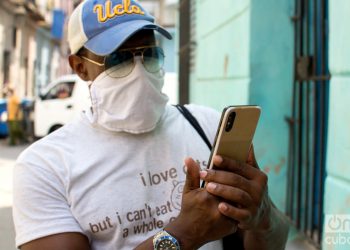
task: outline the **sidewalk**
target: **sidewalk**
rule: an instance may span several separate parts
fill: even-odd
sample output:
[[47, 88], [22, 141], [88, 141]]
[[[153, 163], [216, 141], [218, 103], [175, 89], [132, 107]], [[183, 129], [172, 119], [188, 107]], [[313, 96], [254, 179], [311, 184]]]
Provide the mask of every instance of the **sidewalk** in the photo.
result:
[[22, 146], [8, 147], [5, 140], [0, 140], [0, 250], [15, 250], [15, 237], [14, 228], [12, 220], [12, 187], [13, 167], [15, 160], [20, 153], [28, 146], [26, 145]]

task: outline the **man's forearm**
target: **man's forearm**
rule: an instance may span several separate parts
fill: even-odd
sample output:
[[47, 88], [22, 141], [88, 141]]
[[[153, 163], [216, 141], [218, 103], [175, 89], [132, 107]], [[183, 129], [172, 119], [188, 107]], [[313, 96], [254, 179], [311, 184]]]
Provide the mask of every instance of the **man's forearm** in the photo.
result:
[[244, 231], [244, 249], [249, 250], [261, 249], [272, 250], [281, 250], [285, 249], [285, 245], [288, 237], [289, 225], [287, 218], [275, 207], [268, 198], [269, 208], [268, 213], [265, 219], [266, 219], [265, 224], [262, 229], [256, 230]]

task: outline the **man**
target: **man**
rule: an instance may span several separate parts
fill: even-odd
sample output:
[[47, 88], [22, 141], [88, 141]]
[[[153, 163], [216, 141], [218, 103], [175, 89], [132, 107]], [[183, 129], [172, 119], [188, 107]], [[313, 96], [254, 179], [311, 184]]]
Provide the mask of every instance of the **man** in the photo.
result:
[[8, 87], [7, 96], [7, 109], [8, 117], [9, 139], [9, 145], [14, 146], [18, 142], [19, 142], [23, 141], [24, 137], [22, 129], [21, 120], [22, 113], [21, 111], [20, 100], [16, 93], [15, 94], [15, 89], [11, 86]]
[[[162, 69], [164, 53], [156, 44], [154, 29], [169, 39], [171, 34], [154, 24], [154, 19], [135, 1], [120, 1], [85, 0], [72, 14], [69, 24], [69, 41], [72, 53], [69, 62], [74, 71], [83, 79], [90, 82], [92, 107], [73, 122], [34, 144], [20, 156], [15, 167], [14, 194], [14, 219], [16, 227], [16, 243], [22, 250], [43, 249], [188, 249], [223, 249], [221, 238], [228, 236], [246, 249], [283, 249], [288, 231], [287, 225], [278, 211], [269, 201], [267, 193], [267, 176], [258, 169], [252, 149], [247, 163], [241, 163], [217, 155], [214, 160], [218, 170], [204, 171], [209, 152], [208, 147], [194, 129], [175, 107], [165, 105], [169, 99], [161, 92], [164, 76]], [[198, 120], [209, 138], [213, 140], [219, 117], [218, 113], [213, 110], [193, 105], [186, 106]], [[200, 179], [209, 183], [205, 189], [200, 188]], [[235, 249], [239, 245], [230, 245], [229, 249]], [[186, 159], [184, 168], [183, 159], [187, 156], [193, 156]]]

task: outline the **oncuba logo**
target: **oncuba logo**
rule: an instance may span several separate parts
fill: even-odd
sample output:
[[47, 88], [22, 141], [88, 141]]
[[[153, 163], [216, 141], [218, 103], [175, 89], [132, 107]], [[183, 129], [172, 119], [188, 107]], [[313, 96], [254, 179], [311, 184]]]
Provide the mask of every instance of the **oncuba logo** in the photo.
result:
[[[349, 249], [350, 243], [350, 214], [329, 214], [325, 216], [325, 224], [324, 239], [324, 243], [327, 245], [333, 246], [337, 245], [346, 246], [348, 247], [341, 249]], [[329, 249], [333, 249], [333, 247], [329, 248], [328, 246], [325, 248]]]
[[146, 14], [141, 10], [141, 8], [135, 5], [131, 5], [130, 0], [123, 0], [123, 4], [118, 4], [113, 7], [112, 5], [112, 1], [108, 0], [109, 1], [106, 1], [104, 5], [100, 4], [95, 5], [93, 10], [95, 14], [96, 12], [98, 21], [103, 23], [117, 16], [119, 16], [127, 14], [137, 14], [142, 15]]
[[350, 233], [350, 215], [342, 214], [330, 214], [325, 216], [325, 232], [328, 233]]

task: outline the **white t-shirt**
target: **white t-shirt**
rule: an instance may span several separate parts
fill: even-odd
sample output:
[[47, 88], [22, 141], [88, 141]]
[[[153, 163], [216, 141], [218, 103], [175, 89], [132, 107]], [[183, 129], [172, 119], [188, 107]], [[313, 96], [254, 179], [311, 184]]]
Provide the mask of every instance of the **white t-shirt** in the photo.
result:
[[[78, 119], [32, 145], [20, 155], [15, 166], [14, 181], [14, 205], [13, 209], [16, 232], [16, 242], [17, 246], [42, 237], [65, 232], [78, 232], [87, 236], [93, 249], [131, 249], [156, 233], [177, 216], [180, 210], [181, 198], [185, 177], [183, 159], [189, 155], [199, 162], [202, 168], [206, 168], [209, 153], [209, 149], [197, 132], [175, 107], [168, 106], [156, 129], [149, 133], [137, 135], [125, 133], [112, 133], [95, 126], [91, 122], [91, 114], [82, 114]], [[188, 108], [198, 120], [209, 139], [213, 141], [220, 115], [214, 110], [190, 104]], [[200, 249], [222, 249], [221, 242], [217, 241], [204, 246]]]

